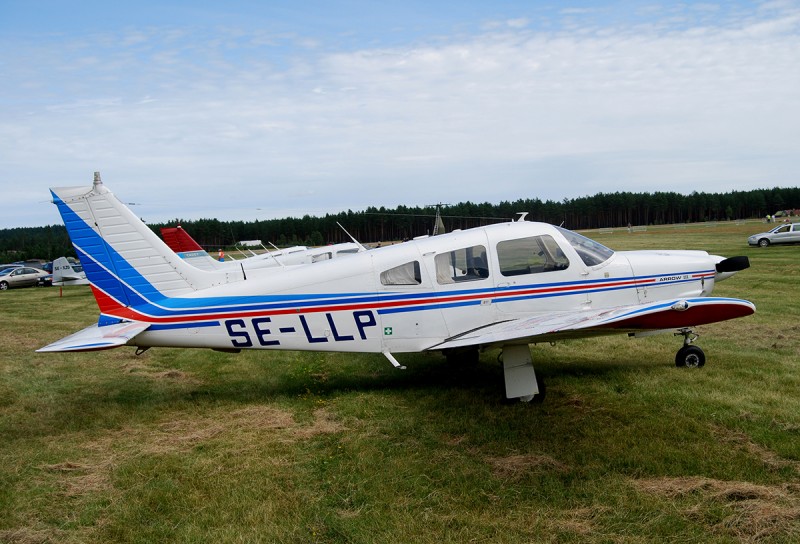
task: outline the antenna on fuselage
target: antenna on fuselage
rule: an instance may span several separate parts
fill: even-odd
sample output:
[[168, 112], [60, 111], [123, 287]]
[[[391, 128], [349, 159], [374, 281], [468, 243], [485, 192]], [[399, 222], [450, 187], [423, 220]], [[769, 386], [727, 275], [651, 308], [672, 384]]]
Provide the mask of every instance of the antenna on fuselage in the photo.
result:
[[359, 248], [359, 252], [364, 251], [366, 251], [366, 248], [354, 237], [337, 221], [336, 223]]
[[[285, 268], [285, 265], [271, 252], [267, 251], [268, 254], [283, 268]], [[272, 246], [275, 250], [280, 251], [280, 249], [271, 242], [268, 242], [270, 246]]]
[[519, 216], [516, 222], [521, 222], [525, 221], [527, 216], [529, 212], [517, 212], [516, 216], [517, 215]]
[[436, 211], [434, 227], [432, 234], [433, 237], [439, 234], [443, 234], [446, 232], [445, 227], [443, 221], [441, 217], [441, 207], [448, 204], [444, 204], [440, 202], [431, 206], [436, 206]]

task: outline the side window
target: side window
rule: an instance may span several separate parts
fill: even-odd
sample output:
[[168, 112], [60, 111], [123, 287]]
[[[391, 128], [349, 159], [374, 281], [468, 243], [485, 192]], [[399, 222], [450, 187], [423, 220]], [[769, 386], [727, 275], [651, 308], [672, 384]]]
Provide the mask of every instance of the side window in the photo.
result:
[[569, 261], [553, 238], [547, 235], [498, 242], [497, 249], [500, 271], [503, 276], [511, 276], [545, 272], [566, 269], [569, 265]]
[[489, 272], [485, 246], [479, 245], [439, 254], [435, 256], [436, 275], [438, 284], [447, 284], [459, 282], [481, 280], [489, 277]]
[[311, 262], [313, 263], [331, 259], [332, 256], [330, 252], [323, 252], [325, 253], [315, 254], [317, 255], [312, 255]]
[[380, 280], [382, 285], [418, 285], [422, 283], [419, 261], [412, 261], [385, 271], [380, 274]]

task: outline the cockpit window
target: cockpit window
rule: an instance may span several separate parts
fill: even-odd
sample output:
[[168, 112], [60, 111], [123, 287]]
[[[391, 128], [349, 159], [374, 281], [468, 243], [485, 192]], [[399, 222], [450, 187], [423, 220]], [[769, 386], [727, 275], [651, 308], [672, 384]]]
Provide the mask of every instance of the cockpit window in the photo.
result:
[[539, 273], [566, 269], [569, 265], [569, 261], [553, 238], [548, 235], [503, 241], [497, 243], [497, 251], [500, 270], [503, 276], [512, 276], [526, 274]]
[[586, 266], [596, 266], [610, 259], [613, 255], [614, 251], [595, 241], [576, 233], [560, 227], [556, 227], [565, 237], [570, 244], [576, 251]]

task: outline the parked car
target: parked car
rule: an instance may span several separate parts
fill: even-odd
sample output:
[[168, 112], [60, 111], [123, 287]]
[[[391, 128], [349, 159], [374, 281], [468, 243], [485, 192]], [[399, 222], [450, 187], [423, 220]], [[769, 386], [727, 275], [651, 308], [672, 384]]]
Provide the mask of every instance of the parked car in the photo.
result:
[[766, 247], [772, 244], [796, 243], [800, 243], [800, 222], [795, 223], [786, 223], [777, 226], [767, 232], [751, 235], [748, 239], [748, 244], [752, 246], [757, 246]]
[[43, 286], [52, 285], [52, 275], [43, 270], [30, 267], [20, 266], [3, 269], [0, 273], [0, 290], [6, 290], [10, 288], [34, 286]]

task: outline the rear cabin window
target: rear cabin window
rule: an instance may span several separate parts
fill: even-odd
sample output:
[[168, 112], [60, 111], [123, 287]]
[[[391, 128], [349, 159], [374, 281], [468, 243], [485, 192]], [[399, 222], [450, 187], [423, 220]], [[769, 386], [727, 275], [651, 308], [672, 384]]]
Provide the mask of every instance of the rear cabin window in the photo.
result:
[[547, 235], [498, 242], [497, 249], [500, 271], [503, 276], [512, 276], [546, 272], [566, 269], [569, 265], [569, 261], [553, 238]]
[[435, 256], [436, 275], [438, 284], [449, 284], [458, 282], [482, 280], [489, 277], [489, 272], [485, 246], [478, 245], [439, 254]]
[[420, 265], [418, 261], [412, 261], [385, 271], [380, 274], [380, 280], [382, 285], [418, 285], [422, 283]]

